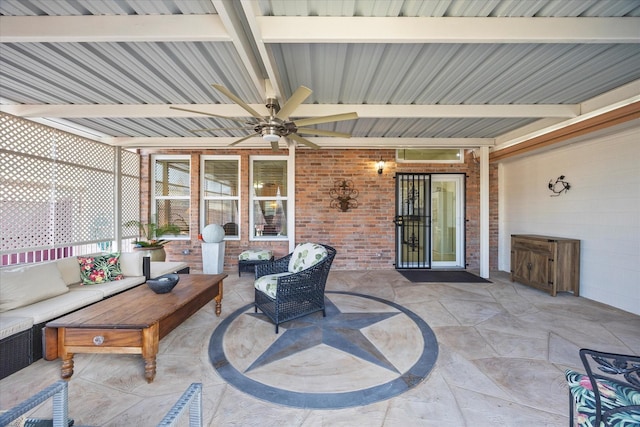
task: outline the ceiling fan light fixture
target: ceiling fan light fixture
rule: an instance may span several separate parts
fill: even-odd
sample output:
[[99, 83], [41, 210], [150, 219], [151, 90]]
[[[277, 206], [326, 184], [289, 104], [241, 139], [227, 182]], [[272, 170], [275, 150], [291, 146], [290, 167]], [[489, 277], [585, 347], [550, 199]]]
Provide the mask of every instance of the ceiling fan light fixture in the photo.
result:
[[278, 142], [280, 137], [278, 135], [272, 134], [265, 134], [262, 136], [265, 141], [270, 142]]
[[262, 130], [262, 136], [263, 140], [264, 140], [271, 143], [272, 142], [278, 142], [280, 138], [280, 135], [279, 135], [274, 127], [264, 127]]

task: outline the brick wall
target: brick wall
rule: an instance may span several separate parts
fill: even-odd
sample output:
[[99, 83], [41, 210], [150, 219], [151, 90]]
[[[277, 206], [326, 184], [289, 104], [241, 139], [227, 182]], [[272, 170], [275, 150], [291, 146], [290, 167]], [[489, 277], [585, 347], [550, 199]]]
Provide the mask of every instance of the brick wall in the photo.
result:
[[[341, 270], [362, 269], [394, 269], [395, 245], [395, 230], [393, 220], [395, 213], [395, 173], [466, 173], [466, 262], [469, 269], [479, 269], [479, 165], [467, 154], [464, 164], [395, 164], [395, 150], [314, 150], [300, 149], [296, 155], [296, 242], [315, 241], [334, 246], [338, 251], [333, 268]], [[248, 242], [248, 228], [249, 155], [272, 154], [272, 150], [207, 150], [171, 151], [163, 150], [161, 154], [190, 154], [192, 175], [191, 219], [191, 239], [186, 241], [173, 241], [166, 246], [167, 258], [171, 260], [182, 260], [190, 264], [194, 272], [202, 271], [199, 213], [199, 180], [200, 154], [241, 154], [241, 184], [243, 199], [241, 203], [242, 235], [239, 241], [226, 241], [225, 256], [225, 271], [232, 272], [237, 271], [237, 255], [245, 249], [258, 246], [272, 249], [277, 257], [288, 253], [288, 242]], [[497, 269], [498, 215], [497, 165], [490, 165], [490, 269]], [[337, 180], [351, 180], [358, 193], [358, 208], [343, 212], [330, 207], [329, 192]], [[143, 149], [141, 162], [143, 187], [141, 191], [141, 211], [143, 219], [148, 217], [150, 198], [149, 184], [150, 168], [150, 155], [157, 152]], [[383, 174], [378, 175], [375, 163], [381, 156], [386, 162]], [[181, 253], [186, 249], [191, 250], [187, 256]]]

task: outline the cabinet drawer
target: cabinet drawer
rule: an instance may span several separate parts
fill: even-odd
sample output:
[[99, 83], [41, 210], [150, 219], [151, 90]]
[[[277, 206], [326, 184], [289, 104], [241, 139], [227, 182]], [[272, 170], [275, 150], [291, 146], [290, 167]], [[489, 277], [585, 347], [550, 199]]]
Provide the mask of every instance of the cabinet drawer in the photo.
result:
[[539, 253], [545, 253], [551, 255], [553, 251], [553, 242], [538, 241], [532, 240], [526, 240], [514, 239], [512, 246], [512, 250], [516, 250], [531, 251]]
[[138, 347], [142, 345], [142, 333], [140, 330], [124, 329], [119, 330], [111, 329], [66, 329], [64, 344], [67, 346], [81, 346], [104, 347]]

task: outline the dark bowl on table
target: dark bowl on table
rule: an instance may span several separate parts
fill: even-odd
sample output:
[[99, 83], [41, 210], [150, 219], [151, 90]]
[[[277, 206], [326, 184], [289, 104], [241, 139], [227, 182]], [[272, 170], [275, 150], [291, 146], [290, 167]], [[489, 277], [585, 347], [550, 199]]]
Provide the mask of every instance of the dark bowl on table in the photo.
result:
[[159, 294], [168, 293], [175, 287], [179, 280], [179, 274], [166, 274], [146, 281], [147, 285], [156, 293]]

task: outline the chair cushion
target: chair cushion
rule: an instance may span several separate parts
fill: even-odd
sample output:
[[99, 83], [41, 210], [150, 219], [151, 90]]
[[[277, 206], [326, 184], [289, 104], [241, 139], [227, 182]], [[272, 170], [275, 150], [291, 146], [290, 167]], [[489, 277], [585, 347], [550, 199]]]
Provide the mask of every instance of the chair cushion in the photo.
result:
[[4, 268], [0, 270], [0, 312], [3, 312], [25, 306], [70, 292], [55, 262], [45, 262], [43, 263]]
[[[575, 402], [576, 420], [579, 426], [594, 427], [595, 416], [596, 412], [594, 395], [591, 383], [588, 376], [568, 369], [565, 373], [569, 388]], [[596, 380], [601, 398], [602, 410], [604, 411], [624, 406], [635, 405], [640, 405], [640, 392], [636, 389], [616, 383], [602, 379]], [[622, 412], [613, 415], [609, 418], [609, 422], [613, 425], [636, 425], [640, 420], [640, 413]]]
[[117, 280], [122, 280], [124, 277], [120, 268], [119, 258], [121, 254], [117, 253], [98, 256], [79, 256], [77, 257], [80, 268], [80, 273], [82, 284], [87, 285], [102, 283]]
[[311, 243], [304, 243], [297, 245], [293, 252], [289, 262], [288, 271], [292, 273], [296, 273], [309, 268], [318, 263], [327, 257], [327, 251], [325, 247], [319, 244]]
[[250, 249], [242, 252], [238, 257], [239, 260], [270, 260], [273, 255], [273, 251], [264, 249]]
[[286, 276], [292, 274], [291, 272], [284, 272], [280, 273], [262, 276], [256, 280], [254, 284], [255, 288], [269, 296], [270, 298], [275, 299], [277, 291], [277, 282], [279, 277]]

